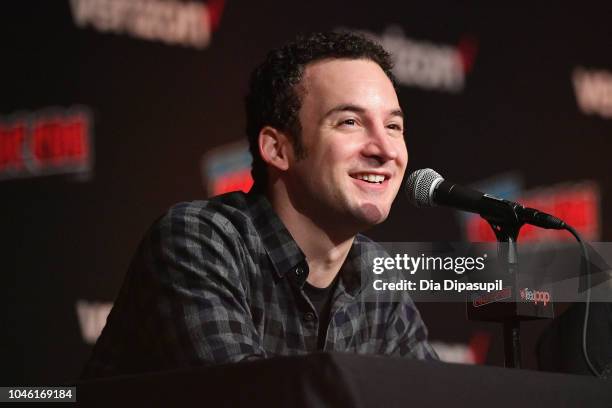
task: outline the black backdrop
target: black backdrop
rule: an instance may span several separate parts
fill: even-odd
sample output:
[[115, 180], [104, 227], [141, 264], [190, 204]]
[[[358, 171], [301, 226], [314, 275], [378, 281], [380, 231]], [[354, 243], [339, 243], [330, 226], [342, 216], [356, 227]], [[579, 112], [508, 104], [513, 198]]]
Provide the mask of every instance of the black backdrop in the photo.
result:
[[[207, 151], [244, 138], [243, 99], [249, 72], [269, 50], [302, 32], [343, 28], [368, 31], [380, 37], [391, 25], [401, 28], [403, 37], [424, 44], [455, 47], [467, 37], [477, 50], [461, 91], [430, 89], [421, 85], [400, 85], [399, 96], [406, 115], [406, 136], [410, 154], [409, 171], [428, 166], [464, 184], [511, 171], [521, 175], [526, 189], [568, 182], [593, 181], [600, 190], [599, 240], [612, 238], [612, 221], [609, 217], [612, 183], [608, 156], [612, 148], [612, 115], [604, 112], [612, 103], [612, 84], [600, 102], [600, 112], [585, 112], [578, 106], [571, 75], [578, 68], [612, 72], [612, 9], [595, 3], [564, 5], [549, 1], [527, 6], [494, 6], [488, 2], [418, 1], [226, 1], [209, 45], [201, 49], [141, 39], [125, 33], [102, 32], [91, 25], [79, 28], [73, 18], [70, 1], [45, 2], [23, 1], [3, 5], [0, 122], [14, 115], [35, 115], [51, 107], [61, 109], [82, 106], [92, 115], [92, 170], [86, 178], [61, 175], [0, 180], [0, 223], [2, 231], [1, 303], [2, 383], [57, 383], [76, 378], [92, 347], [82, 339], [75, 305], [77, 301], [113, 302], [138, 241], [151, 222], [175, 202], [206, 197], [199, 163]], [[389, 221], [368, 233], [380, 241], [427, 241], [463, 239], [463, 233], [454, 213], [445, 209], [422, 211], [410, 208], [403, 197], [398, 198]], [[494, 325], [465, 322], [463, 304], [422, 304], [421, 308], [434, 341], [465, 345], [479, 329], [492, 335], [486, 363], [502, 365], [500, 330]], [[546, 321], [524, 324], [527, 365], [534, 368], [533, 347]]]

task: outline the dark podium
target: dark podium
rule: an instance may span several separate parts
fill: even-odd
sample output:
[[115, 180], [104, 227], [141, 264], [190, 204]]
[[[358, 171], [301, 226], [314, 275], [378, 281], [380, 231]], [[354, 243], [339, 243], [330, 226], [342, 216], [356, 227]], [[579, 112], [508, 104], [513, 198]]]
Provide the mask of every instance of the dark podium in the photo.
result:
[[87, 381], [77, 384], [77, 400], [79, 405], [104, 407], [131, 404], [135, 406], [288, 407], [497, 407], [612, 407], [612, 382], [590, 377], [501, 368], [415, 361], [396, 358], [333, 353], [319, 353], [301, 357], [282, 357], [243, 363]]

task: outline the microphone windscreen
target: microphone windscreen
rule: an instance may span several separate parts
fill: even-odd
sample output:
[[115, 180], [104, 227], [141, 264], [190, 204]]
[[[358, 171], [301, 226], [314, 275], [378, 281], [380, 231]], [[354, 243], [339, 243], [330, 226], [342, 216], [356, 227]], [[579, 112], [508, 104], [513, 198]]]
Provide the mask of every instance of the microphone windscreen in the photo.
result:
[[433, 191], [436, 185], [445, 179], [433, 169], [427, 168], [418, 170], [417, 170], [410, 174], [405, 184], [405, 191], [411, 203], [418, 207], [428, 207], [435, 206], [433, 199]]

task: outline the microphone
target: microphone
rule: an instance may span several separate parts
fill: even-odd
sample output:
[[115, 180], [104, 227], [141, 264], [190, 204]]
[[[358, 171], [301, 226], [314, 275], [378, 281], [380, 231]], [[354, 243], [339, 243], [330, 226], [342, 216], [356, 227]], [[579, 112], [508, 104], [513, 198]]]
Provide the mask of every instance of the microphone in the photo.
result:
[[566, 229], [565, 221], [551, 215], [532, 208], [525, 207], [520, 204], [507, 200], [501, 199], [482, 192], [449, 182], [434, 170], [428, 168], [414, 171], [408, 178], [405, 185], [406, 192], [410, 201], [417, 207], [431, 207], [439, 205], [451, 207], [460, 210], [479, 214], [484, 218], [496, 223], [517, 222], [529, 224], [548, 229]]

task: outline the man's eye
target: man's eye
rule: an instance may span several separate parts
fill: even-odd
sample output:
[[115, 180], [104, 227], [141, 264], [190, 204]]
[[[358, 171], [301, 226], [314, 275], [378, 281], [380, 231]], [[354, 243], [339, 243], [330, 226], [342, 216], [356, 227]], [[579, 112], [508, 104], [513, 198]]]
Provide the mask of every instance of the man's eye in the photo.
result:
[[341, 125], [345, 125], [352, 126], [356, 125], [357, 123], [355, 119], [346, 119], [341, 121]]
[[403, 129], [401, 125], [397, 124], [391, 124], [387, 125], [388, 128], [394, 130], [403, 131]]

